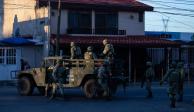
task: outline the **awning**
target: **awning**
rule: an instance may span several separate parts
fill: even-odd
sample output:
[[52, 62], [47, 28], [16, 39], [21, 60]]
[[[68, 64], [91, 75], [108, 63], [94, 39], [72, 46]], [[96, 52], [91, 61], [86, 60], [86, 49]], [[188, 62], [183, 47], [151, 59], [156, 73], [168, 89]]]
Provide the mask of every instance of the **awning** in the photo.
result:
[[21, 37], [11, 37], [9, 38], [5, 38], [1, 40], [0, 41], [1, 44], [8, 45], [33, 45], [36, 43], [34, 42], [33, 42], [27, 39], [25, 39]]
[[[172, 41], [158, 38], [158, 37], [140, 36], [114, 36], [110, 37], [96, 36], [74, 36], [64, 35], [60, 37], [60, 44], [70, 44], [70, 42], [74, 42], [80, 44], [102, 44], [103, 39], [107, 38], [109, 42], [115, 45], [121, 45], [133, 47], [179, 47], [180, 45], [179, 43]], [[51, 38], [51, 43], [55, 45], [56, 41], [56, 35], [52, 35]]]

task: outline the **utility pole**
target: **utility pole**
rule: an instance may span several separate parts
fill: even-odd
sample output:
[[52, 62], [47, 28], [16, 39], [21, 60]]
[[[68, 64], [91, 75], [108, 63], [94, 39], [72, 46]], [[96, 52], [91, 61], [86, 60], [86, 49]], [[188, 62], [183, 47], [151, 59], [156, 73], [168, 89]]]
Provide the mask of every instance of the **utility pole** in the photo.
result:
[[56, 42], [56, 46], [55, 55], [57, 56], [61, 55], [59, 53], [59, 42], [60, 38], [59, 40], [60, 36], [60, 31], [61, 17], [61, 0], [58, 0], [58, 16], [57, 27], [57, 31]]
[[163, 19], [164, 30], [165, 34], [168, 30], [168, 26], [169, 18], [165, 19], [163, 17], [162, 21]]

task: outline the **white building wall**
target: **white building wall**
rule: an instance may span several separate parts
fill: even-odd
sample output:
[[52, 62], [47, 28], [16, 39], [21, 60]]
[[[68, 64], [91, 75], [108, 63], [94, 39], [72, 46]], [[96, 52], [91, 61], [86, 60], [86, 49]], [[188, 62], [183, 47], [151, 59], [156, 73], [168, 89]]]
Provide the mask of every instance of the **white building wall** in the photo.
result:
[[144, 23], [146, 22], [142, 21], [144, 22], [139, 22], [139, 17], [138, 13], [126, 12], [119, 12], [118, 22], [119, 24], [118, 23], [119, 30], [126, 30], [126, 34], [129, 35], [144, 35], [144, 30], [145, 28]]
[[[66, 33], [68, 26], [68, 11], [66, 10], [62, 10], [61, 13], [61, 23], [60, 30], [60, 34], [66, 34]], [[55, 9], [51, 10], [51, 34], [56, 34], [57, 32], [57, 21], [58, 15], [57, 10], [53, 10]]]
[[[9, 37], [13, 35], [17, 28], [21, 29], [20, 30], [20, 34], [23, 35], [40, 35], [40, 34], [44, 36], [45, 33], [44, 28], [45, 24], [46, 24], [49, 22], [45, 20], [47, 19], [48, 19], [48, 8], [46, 7], [40, 8], [42, 9], [35, 10], [36, 2], [36, 0], [4, 0], [4, 9], [3, 14], [4, 12], [3, 23], [3, 36], [5, 37]], [[40, 25], [40, 19], [44, 19], [45, 21], [44, 24]], [[10, 5], [12, 4], [18, 4], [16, 5]]]
[[42, 46], [28, 46], [21, 48], [22, 49], [21, 52], [21, 59], [23, 59], [28, 62], [31, 67], [32, 68], [36, 67], [40, 67], [43, 60], [43, 55]]

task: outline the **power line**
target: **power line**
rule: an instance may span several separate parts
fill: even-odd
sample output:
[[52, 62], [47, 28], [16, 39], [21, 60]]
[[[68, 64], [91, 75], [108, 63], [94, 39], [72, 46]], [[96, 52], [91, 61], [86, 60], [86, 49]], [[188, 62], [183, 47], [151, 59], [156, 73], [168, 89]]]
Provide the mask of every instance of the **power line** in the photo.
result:
[[194, 4], [182, 2], [183, 1], [179, 2], [175, 2], [167, 1], [162, 1], [150, 0], [140, 0], [143, 1], [155, 2], [164, 3], [174, 4], [183, 5], [194, 5]]
[[156, 12], [168, 14], [172, 15], [181, 16], [194, 17], [194, 15], [190, 14], [175, 13], [168, 12], [158, 11], [154, 11], [152, 12]]
[[[179, 26], [173, 26], [169, 25], [168, 27], [175, 28], [177, 28], [184, 29], [182, 28], [187, 29], [193, 29], [191, 28]], [[164, 27], [161, 25], [149, 24], [144, 24], [149, 26], [153, 26]]]
[[[171, 17], [171, 20], [177, 21], [176, 22], [184, 25], [194, 29], [194, 27], [189, 24], [187, 24], [181, 21], [179, 21]], [[164, 16], [168, 17], [170, 17], [161, 12], [157, 12], [160, 14]]]
[[169, 7], [171, 8], [163, 7], [155, 7], [153, 8], [161, 9], [170, 10], [174, 10], [183, 11], [194, 12], [194, 10], [183, 9], [179, 8], [175, 8]]
[[[194, 3], [194, 1], [192, 0], [181, 0], [181, 1]], [[180, 0], [175, 0], [178, 1]]]

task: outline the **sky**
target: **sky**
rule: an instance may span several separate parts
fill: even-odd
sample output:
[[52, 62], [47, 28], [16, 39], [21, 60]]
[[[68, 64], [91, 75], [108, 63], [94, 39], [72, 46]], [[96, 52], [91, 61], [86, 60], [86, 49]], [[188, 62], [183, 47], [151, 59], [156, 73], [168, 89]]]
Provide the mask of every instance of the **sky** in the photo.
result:
[[[194, 0], [137, 0], [139, 1], [152, 6], [154, 7], [154, 12], [146, 12], [145, 15], [145, 30], [148, 31], [159, 31], [178, 32], [189, 32], [194, 33]], [[165, 25], [166, 27], [166, 28], [164, 27]], [[169, 14], [170, 13], [172, 14]]]

